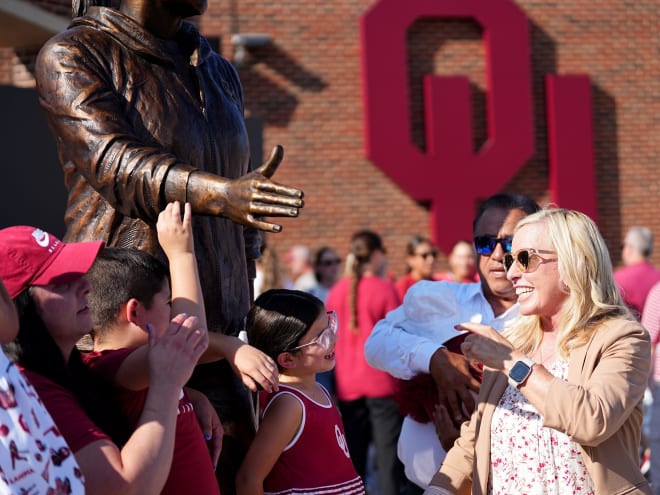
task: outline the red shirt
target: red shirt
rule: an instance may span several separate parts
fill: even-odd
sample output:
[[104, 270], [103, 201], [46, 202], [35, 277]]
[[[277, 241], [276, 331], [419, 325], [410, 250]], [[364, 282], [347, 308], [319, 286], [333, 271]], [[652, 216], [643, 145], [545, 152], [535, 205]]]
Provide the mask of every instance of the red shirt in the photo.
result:
[[364, 345], [376, 323], [385, 317], [388, 312], [399, 306], [400, 301], [395, 288], [391, 282], [375, 276], [362, 276], [358, 286], [358, 330], [351, 329], [351, 312], [348, 293], [351, 289], [351, 277], [346, 277], [337, 282], [330, 291], [326, 304], [328, 310], [336, 310], [338, 319], [338, 338], [335, 350], [336, 358], [335, 372], [337, 397], [343, 401], [351, 401], [364, 397], [379, 398], [393, 395], [395, 388], [394, 378], [386, 372], [374, 369], [368, 364], [364, 355]]
[[286, 447], [264, 481], [264, 494], [290, 495], [311, 494], [338, 495], [349, 494], [364, 495], [365, 491], [362, 480], [356, 471], [351, 460], [340, 415], [325, 388], [326, 404], [319, 404], [297, 389], [281, 384], [278, 392], [268, 394], [262, 393], [261, 398], [267, 403], [263, 411], [266, 415], [270, 403], [275, 397], [285, 394], [291, 395], [299, 401], [303, 409], [302, 423], [296, 436]]
[[94, 424], [71, 391], [37, 373], [21, 368], [23, 373], [35, 390], [69, 446], [74, 453], [86, 446], [96, 441], [105, 439], [112, 440]]
[[398, 279], [395, 285], [400, 301], [403, 301], [406, 293], [409, 288], [421, 279], [414, 278], [411, 274], [407, 274]]
[[[220, 492], [209, 453], [200, 427], [188, 398], [182, 389], [178, 410], [174, 451], [170, 473], [161, 495], [201, 494], [208, 495], [219, 495]], [[91, 353], [85, 357], [85, 362], [91, 369], [113, 382], [118, 369], [125, 358], [131, 353], [134, 349], [118, 349]], [[118, 398], [122, 409], [132, 423], [136, 425], [141, 415], [147, 395], [148, 389], [135, 391], [118, 388]]]
[[644, 262], [619, 269], [614, 274], [615, 281], [624, 300], [638, 320], [640, 319], [648, 293], [653, 285], [660, 280], [660, 271], [648, 262]]

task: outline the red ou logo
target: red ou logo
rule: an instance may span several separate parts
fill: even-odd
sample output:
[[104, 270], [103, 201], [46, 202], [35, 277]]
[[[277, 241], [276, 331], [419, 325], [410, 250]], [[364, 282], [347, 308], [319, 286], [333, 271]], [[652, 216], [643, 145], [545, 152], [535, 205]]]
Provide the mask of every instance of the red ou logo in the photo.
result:
[[[416, 201], [430, 201], [433, 240], [446, 252], [457, 239], [471, 237], [471, 225], [477, 200], [498, 192], [526, 163], [534, 154], [534, 119], [532, 105], [532, 75], [529, 50], [528, 18], [511, 0], [379, 0], [361, 18], [361, 33], [366, 155]], [[444, 77], [429, 75], [424, 77], [424, 107], [427, 150], [422, 152], [411, 140], [407, 61], [406, 30], [419, 18], [471, 18], [482, 27], [486, 44], [488, 140], [478, 151], [473, 150], [470, 86], [466, 76]], [[549, 180], [552, 201], [563, 207], [581, 210], [594, 218], [596, 213], [591, 117], [591, 87], [587, 76], [551, 76], [546, 76], [546, 99], [548, 120]]]

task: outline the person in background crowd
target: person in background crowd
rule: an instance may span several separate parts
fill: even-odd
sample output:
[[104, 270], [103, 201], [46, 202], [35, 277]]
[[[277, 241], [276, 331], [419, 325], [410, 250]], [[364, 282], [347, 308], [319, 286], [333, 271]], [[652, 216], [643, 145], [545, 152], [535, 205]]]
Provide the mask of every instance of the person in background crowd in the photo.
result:
[[334, 350], [337, 340], [337, 319], [335, 313], [326, 311], [321, 300], [305, 292], [282, 289], [265, 292], [257, 300], [247, 316], [247, 336], [250, 343], [267, 354], [277, 362], [280, 373], [280, 391], [263, 394], [263, 417], [256, 436], [238, 473], [237, 480], [238, 495], [261, 495], [265, 494], [294, 495], [304, 493], [321, 493], [328, 495], [365, 494], [363, 482], [352, 464], [340, 416], [330, 395], [315, 379], [316, 373], [334, 368]]
[[[70, 495], [83, 495], [85, 492], [82, 474], [74, 456], [66, 455], [70, 448], [55, 426], [53, 420], [41, 402], [34, 388], [29, 384], [16, 365], [9, 360], [2, 349], [0, 351], [0, 446], [0, 493], [8, 495], [63, 493]], [[15, 306], [1, 279], [0, 282], [0, 343], [4, 345], [9, 344], [17, 335], [19, 328], [19, 321]]]
[[352, 237], [350, 250], [353, 257], [352, 274], [339, 280], [331, 290], [326, 305], [328, 309], [336, 311], [339, 324], [335, 366], [336, 392], [345, 427], [349, 450], [357, 471], [365, 479], [367, 471], [367, 456], [370, 443], [374, 445], [376, 467], [381, 495], [399, 495], [404, 482], [403, 468], [396, 455], [396, 445], [400, 432], [402, 417], [393, 398], [395, 387], [394, 379], [386, 373], [372, 368], [366, 361], [364, 354], [364, 344], [377, 321], [401, 303], [392, 282], [383, 278], [386, 270], [386, 253], [380, 236], [370, 230], [356, 232]]
[[[342, 262], [335, 250], [328, 246], [324, 246], [317, 250], [314, 261], [315, 273], [317, 284], [307, 291], [317, 297], [325, 303], [330, 290], [337, 281], [340, 275], [341, 265]], [[334, 367], [333, 369], [321, 372], [317, 374], [317, 381], [323, 385], [330, 393], [333, 397], [335, 394], [335, 388]]]
[[282, 269], [277, 252], [274, 246], [268, 244], [264, 241], [261, 250], [261, 257], [256, 260], [256, 276], [254, 282], [254, 290], [255, 298], [268, 290], [278, 288], [284, 288], [285, 283]]
[[593, 221], [580, 212], [553, 207], [521, 219], [516, 226], [511, 251], [503, 257], [507, 276], [515, 288], [519, 307], [519, 317], [509, 323], [502, 335], [491, 326], [469, 321], [457, 325], [456, 329], [470, 332], [460, 348], [467, 357], [483, 364], [484, 374], [475, 412], [460, 434], [424, 495], [439, 495], [471, 493], [475, 495], [529, 493], [544, 495], [579, 493], [583, 495], [610, 494], [650, 494], [651, 490], [639, 467], [639, 447], [642, 424], [642, 402], [647, 382], [651, 356], [649, 335], [631, 314], [616, 288], [609, 253], [602, 237]]
[[307, 291], [314, 295], [325, 303], [330, 290], [340, 277], [342, 261], [335, 250], [328, 246], [324, 246], [317, 250], [314, 259], [314, 271], [317, 282], [316, 285]]
[[465, 240], [459, 240], [454, 245], [448, 257], [449, 271], [444, 273], [436, 274], [434, 277], [435, 280], [443, 280], [465, 283], [479, 282], [479, 277], [477, 269], [477, 259], [473, 243]]
[[416, 235], [411, 237], [406, 247], [406, 251], [407, 255], [406, 262], [407, 273], [396, 281], [395, 286], [400, 299], [403, 300], [407, 291], [412, 285], [421, 280], [431, 280], [433, 276], [434, 267], [437, 256], [437, 251], [429, 239]]
[[656, 269], [650, 262], [653, 246], [653, 236], [651, 230], [646, 227], [636, 226], [630, 228], [627, 233], [623, 245], [621, 254], [624, 267], [614, 271], [615, 280], [625, 302], [637, 318], [641, 319], [642, 313], [648, 292], [653, 285], [660, 280], [660, 270]]
[[[483, 202], [479, 207], [473, 222], [474, 240], [478, 258], [479, 283], [466, 284], [451, 282], [423, 281], [413, 286], [408, 292], [401, 306], [377, 323], [365, 346], [365, 355], [371, 365], [414, 384], [415, 380], [425, 380], [430, 373], [430, 384], [416, 389], [423, 396], [414, 398], [415, 403], [430, 403], [426, 417], [416, 419], [411, 412], [405, 417], [398, 446], [398, 454], [405, 466], [407, 476], [410, 481], [407, 488], [410, 495], [422, 493], [443, 459], [446, 451], [437, 436], [432, 416], [449, 410], [450, 422], [459, 423], [468, 418], [474, 407], [473, 393], [479, 390], [479, 381], [472, 375], [470, 364], [457, 348], [448, 349], [447, 344], [457, 335], [452, 326], [463, 321], [479, 321], [501, 329], [505, 323], [517, 315], [516, 295], [513, 286], [506, 278], [503, 263], [504, 255], [510, 251], [514, 227], [520, 219], [539, 210], [539, 206], [530, 198], [516, 194], [496, 194]], [[450, 438], [444, 442], [449, 447], [454, 439]], [[452, 429], [445, 425], [445, 432]], [[433, 409], [438, 403], [440, 408]]]
[[653, 397], [653, 402], [651, 407], [650, 424], [648, 439], [651, 456], [650, 461], [650, 478], [654, 495], [660, 495], [660, 368], [658, 348], [660, 341], [660, 282], [656, 282], [649, 292], [643, 309], [641, 323], [648, 330], [651, 340], [653, 358], [650, 377], [650, 385]]
[[311, 253], [308, 247], [301, 245], [295, 245], [289, 249], [285, 257], [285, 262], [287, 269], [287, 275], [289, 279], [291, 288], [297, 290], [308, 291], [317, 284], [312, 264]]
[[17, 226], [0, 230], [0, 275], [17, 307], [19, 316], [19, 333], [7, 354], [21, 366], [70, 448], [58, 450], [56, 462], [62, 462], [73, 453], [84, 477], [86, 493], [97, 495], [135, 495], [161, 492], [167, 478], [172, 460], [179, 395], [208, 344], [208, 335], [195, 316], [176, 315], [162, 335], [149, 332], [148, 356], [151, 384], [137, 426], [133, 431], [115, 402], [110, 385], [90, 371], [83, 363], [75, 342], [92, 330], [92, 321], [87, 299], [91, 287], [85, 276], [103, 245], [102, 241], [79, 243], [63, 243], [53, 235], [33, 227]]

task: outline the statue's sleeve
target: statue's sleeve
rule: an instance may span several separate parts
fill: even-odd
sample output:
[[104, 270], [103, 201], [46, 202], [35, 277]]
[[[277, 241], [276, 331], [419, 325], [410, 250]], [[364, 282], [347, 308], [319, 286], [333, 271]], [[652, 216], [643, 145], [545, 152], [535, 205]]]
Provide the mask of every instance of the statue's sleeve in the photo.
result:
[[[79, 174], [121, 214], [155, 222], [159, 213], [167, 202], [175, 200], [184, 201], [188, 176], [195, 168], [179, 161], [174, 155], [165, 153], [152, 143], [140, 142], [126, 115], [121, 97], [113, 86], [113, 70], [131, 70], [126, 67], [116, 67], [117, 61], [112, 59], [111, 50], [101, 42], [95, 44], [93, 39], [59, 36], [48, 42], [39, 53], [35, 70], [40, 102], [46, 113], [47, 121], [55, 138], [61, 163], [68, 177], [73, 172]], [[168, 197], [164, 197], [166, 177], [168, 182]]]

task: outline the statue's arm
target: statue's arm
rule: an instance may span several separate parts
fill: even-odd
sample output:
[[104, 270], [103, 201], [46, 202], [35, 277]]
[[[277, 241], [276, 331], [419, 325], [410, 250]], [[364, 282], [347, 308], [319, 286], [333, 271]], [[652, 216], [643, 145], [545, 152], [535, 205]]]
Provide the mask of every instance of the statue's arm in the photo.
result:
[[[104, 46], [72, 41], [67, 38], [58, 37], [47, 43], [38, 56], [35, 70], [40, 102], [46, 113], [47, 121], [56, 140], [60, 160], [67, 171], [73, 168], [118, 211], [125, 215], [155, 221], [166, 203], [176, 200], [185, 202], [185, 186], [194, 167], [180, 161], [173, 155], [164, 153], [157, 147], [139, 141], [124, 113], [121, 101], [111, 84], [112, 62], [99, 53]], [[168, 181], [179, 186], [166, 188]]]
[[40, 52], [36, 66], [36, 77], [40, 100], [57, 143], [60, 160], [66, 168], [72, 167], [121, 214], [154, 222], [166, 204], [173, 201], [189, 202], [195, 214], [223, 216], [241, 224], [277, 233], [282, 227], [264, 220], [267, 216], [296, 216], [303, 205], [302, 191], [278, 184], [271, 179], [283, 157], [283, 147], [276, 146], [266, 164], [237, 179], [230, 180], [209, 172], [200, 171], [155, 146], [139, 141], [125, 114], [121, 99], [111, 84], [117, 62], [107, 55], [111, 50], [95, 39], [68, 38], [64, 34], [48, 42]]

